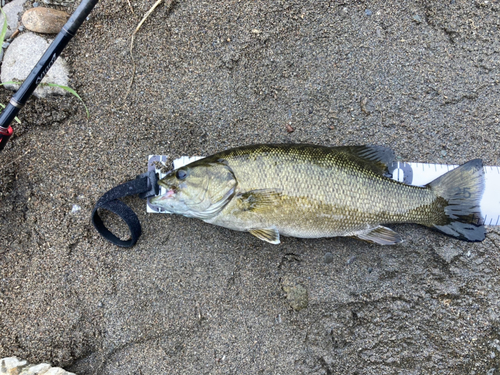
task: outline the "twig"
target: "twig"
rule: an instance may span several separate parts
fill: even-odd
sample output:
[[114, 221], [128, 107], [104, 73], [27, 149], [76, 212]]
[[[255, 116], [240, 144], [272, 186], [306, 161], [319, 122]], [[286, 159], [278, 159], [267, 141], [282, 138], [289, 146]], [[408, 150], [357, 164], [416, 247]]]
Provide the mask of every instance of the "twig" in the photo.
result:
[[[130, 48], [130, 52], [133, 68], [132, 74], [126, 94], [123, 100], [124, 101], [126, 100], [131, 90], [132, 84], [133, 84], [136, 71], [136, 66], [135, 61], [133, 55], [133, 48], [135, 35], [150, 15], [158, 6], [163, 0], [157, 0], [156, 2], [143, 17], [132, 34], [131, 39]], [[170, 8], [174, 0], [167, 1], [167, 9], [171, 9]]]
[[132, 6], [130, 2], [130, 0], [127, 0], [127, 2], [132, 13], [133, 14], [135, 15], [135, 13]]

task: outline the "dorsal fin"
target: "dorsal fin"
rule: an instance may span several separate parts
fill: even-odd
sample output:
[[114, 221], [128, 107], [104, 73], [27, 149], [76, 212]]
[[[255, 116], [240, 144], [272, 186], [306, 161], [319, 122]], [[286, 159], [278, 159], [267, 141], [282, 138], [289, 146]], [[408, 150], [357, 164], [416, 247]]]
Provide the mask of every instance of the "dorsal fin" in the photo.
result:
[[376, 173], [387, 177], [391, 177], [391, 174], [388, 169], [388, 166], [396, 160], [394, 152], [389, 148], [377, 145], [364, 145], [362, 146], [350, 146], [338, 147], [338, 150], [342, 152], [352, 161], [364, 168], [369, 169]]

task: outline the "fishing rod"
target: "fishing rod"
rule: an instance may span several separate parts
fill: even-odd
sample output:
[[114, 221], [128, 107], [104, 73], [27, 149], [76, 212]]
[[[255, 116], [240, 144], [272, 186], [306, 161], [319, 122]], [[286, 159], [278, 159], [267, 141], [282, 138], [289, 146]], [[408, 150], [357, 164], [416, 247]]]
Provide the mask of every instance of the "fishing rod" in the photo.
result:
[[77, 31], [99, 0], [82, 0], [80, 4], [51, 44], [18, 90], [12, 97], [9, 103], [0, 115], [0, 152], [4, 148], [9, 139], [13, 135], [13, 130], [10, 124], [28, 100], [68, 43]]

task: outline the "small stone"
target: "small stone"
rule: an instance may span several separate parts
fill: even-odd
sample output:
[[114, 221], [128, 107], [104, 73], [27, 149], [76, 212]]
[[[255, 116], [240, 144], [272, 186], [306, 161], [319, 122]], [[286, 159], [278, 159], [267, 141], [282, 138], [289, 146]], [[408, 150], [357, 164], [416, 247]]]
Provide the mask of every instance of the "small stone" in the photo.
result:
[[328, 252], [324, 254], [323, 261], [325, 263], [332, 263], [334, 259], [333, 254], [330, 252]]
[[3, 374], [16, 375], [19, 373], [23, 366], [26, 366], [27, 362], [23, 360], [21, 360], [16, 357], [8, 357], [0, 360], [0, 374]]
[[71, 213], [79, 213], [77, 212], [81, 211], [81, 206], [77, 205], [78, 204], [74, 204], [72, 208]]
[[[23, 6], [26, 0], [15, 0], [5, 5], [3, 9], [7, 17], [7, 29], [5, 39], [8, 39], [14, 32], [17, 28], [19, 20], [20, 15], [24, 10]], [[0, 16], [0, 27], [2, 27], [5, 21], [4, 15], [2, 13]]]
[[20, 360], [16, 357], [9, 357], [7, 358], [0, 359], [0, 374], [11, 375], [75, 375], [74, 373], [68, 372], [63, 369], [59, 367], [53, 367], [49, 364], [43, 363], [35, 365], [28, 365], [26, 360]]
[[369, 115], [373, 112], [373, 106], [369, 100], [369, 99], [365, 97], [360, 100], [360, 105], [361, 109], [364, 114]]
[[365, 11], [365, 15], [370, 16], [374, 13], [370, 10], [368, 9], [367, 9]]
[[7, 47], [11, 44], [8, 42], [4, 42], [2, 46], [3, 49], [9, 48]]
[[415, 15], [412, 17], [414, 21], [418, 24], [422, 23], [422, 19], [419, 15]]
[[61, 31], [62, 28], [67, 21], [69, 17], [66, 12], [50, 8], [38, 7], [36, 8], [32, 8], [25, 12], [22, 18], [22, 22], [27, 29], [35, 32], [49, 34], [55, 34]]
[[59, 367], [52, 367], [46, 372], [42, 374], [45, 375], [75, 375], [74, 373], [70, 372], [67, 371]]
[[440, 152], [442, 156], [446, 156], [447, 154], [448, 153], [444, 150], [443, 150]]
[[355, 262], [357, 258], [357, 256], [352, 256], [347, 260], [346, 264], [349, 265]]
[[285, 279], [282, 284], [282, 288], [287, 295], [286, 296], [288, 302], [293, 309], [297, 311], [307, 308], [308, 304], [308, 292], [306, 288], [302, 285], [294, 281]]
[[442, 247], [436, 247], [435, 250], [438, 255], [445, 261], [450, 264], [454, 258], [462, 254], [462, 250], [459, 248], [451, 244], [449, 244]]
[[39, 6], [39, 3], [37, 2], [35, 2], [31, 5], [35, 8]]
[[74, 2], [74, 0], [43, 0], [44, 3], [47, 4], [57, 5], [66, 6]]

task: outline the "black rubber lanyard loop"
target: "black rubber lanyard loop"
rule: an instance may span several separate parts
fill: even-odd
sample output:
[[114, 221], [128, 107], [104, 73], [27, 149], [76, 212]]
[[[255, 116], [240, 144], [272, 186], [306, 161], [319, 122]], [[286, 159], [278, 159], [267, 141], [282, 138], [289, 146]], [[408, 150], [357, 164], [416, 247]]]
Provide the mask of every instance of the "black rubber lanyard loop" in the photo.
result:
[[[158, 194], [157, 177], [153, 170], [137, 177], [136, 179], [123, 184], [119, 185], [105, 193], [97, 202], [92, 213], [92, 222], [97, 231], [107, 240], [116, 245], [122, 247], [133, 247], [142, 233], [140, 222], [135, 212], [118, 198], [138, 194], [142, 199]], [[130, 239], [125, 241], [121, 240], [108, 229], [104, 224], [98, 213], [98, 209], [106, 209], [116, 214], [128, 225], [131, 237]]]

